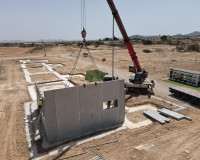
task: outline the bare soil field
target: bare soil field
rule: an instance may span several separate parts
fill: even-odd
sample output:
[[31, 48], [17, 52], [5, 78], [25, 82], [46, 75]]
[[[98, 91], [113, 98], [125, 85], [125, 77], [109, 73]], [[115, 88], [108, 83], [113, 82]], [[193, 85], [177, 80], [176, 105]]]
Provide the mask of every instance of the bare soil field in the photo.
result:
[[48, 69], [44, 68], [46, 67], [42, 67], [40, 68], [29, 69], [27, 70], [31, 73], [47, 72], [49, 72]]
[[41, 82], [50, 81], [54, 81], [61, 80], [59, 78], [54, 75], [55, 74], [49, 73], [51, 74], [45, 74], [33, 75], [31, 76], [31, 80], [34, 82]]
[[86, 80], [85, 81], [85, 77], [73, 77], [71, 80], [71, 82], [77, 86], [80, 86], [84, 84], [89, 84], [90, 82]]
[[65, 85], [63, 84], [64, 85], [60, 84], [55, 84], [55, 85], [41, 86], [39, 88], [42, 94], [44, 95], [44, 91], [48, 91], [53, 89], [51, 88], [56, 89], [60, 89], [65, 88]]
[[[177, 52], [174, 46], [162, 45], [152, 45], [148, 46], [140, 45], [135, 45], [135, 50], [142, 68], [146, 69], [148, 71], [150, 76], [161, 78], [165, 75], [169, 74], [169, 68], [171, 67], [189, 69], [196, 70], [200, 70], [200, 53], [198, 52]], [[115, 67], [121, 69], [128, 71], [128, 66], [133, 64], [132, 63], [132, 62], [128, 52], [127, 49], [116, 49], [115, 54]], [[101, 51], [94, 51], [96, 52], [91, 51], [96, 63], [98, 63], [111, 66], [112, 62], [112, 51], [103, 52]], [[145, 49], [149, 49], [153, 52], [149, 53], [144, 53], [143, 50]], [[106, 61], [102, 61], [103, 58], [106, 58]], [[80, 58], [84, 59], [83, 57]]]
[[[132, 160], [151, 160], [149, 159], [162, 160], [168, 159], [175, 160], [190, 160], [188, 159], [198, 160], [200, 156], [200, 128], [199, 121], [200, 109], [187, 104], [187, 109], [180, 112], [191, 117], [192, 121], [183, 120], [179, 121], [172, 119], [170, 123], [164, 125], [154, 122], [150, 125], [136, 129], [129, 129], [120, 131], [100, 139], [94, 140], [75, 147], [69, 150], [64, 151], [60, 154], [43, 159], [56, 159], [87, 151], [88, 154], [69, 159], [71, 160], [78, 159], [86, 160], [95, 156], [91, 150], [102, 155], [105, 159], [112, 160]], [[29, 159], [30, 154], [26, 138], [24, 116], [23, 103], [31, 101], [25, 80], [23, 71], [18, 60], [14, 60], [20, 57], [27, 59], [48, 59], [50, 64], [63, 64], [64, 66], [55, 68], [56, 71], [63, 75], [70, 74], [74, 61], [74, 57], [76, 57], [78, 49], [77, 47], [66, 47], [61, 46], [46, 48], [47, 57], [43, 57], [43, 51], [36, 51], [32, 53], [26, 53], [33, 48], [0, 48], [0, 57], [7, 58], [14, 58], [12, 60], [4, 59], [2, 73], [0, 76], [0, 118], [1, 122], [0, 129], [0, 158], [9, 160], [18, 159], [22, 160]], [[161, 80], [167, 77], [170, 67], [176, 67], [200, 71], [200, 53], [196, 52], [176, 52], [175, 46], [159, 45], [144, 46], [142, 45], [135, 45], [135, 49], [142, 67], [148, 71], [151, 78], [157, 81], [155, 92], [156, 96], [178, 103], [178, 101], [169, 95], [168, 89], [169, 84]], [[150, 99], [145, 95], [126, 95], [125, 99], [127, 107], [136, 107], [143, 104], [151, 104], [159, 108], [165, 107], [170, 109], [175, 108], [163, 102], [154, 99]], [[116, 48], [115, 55], [115, 59], [116, 73], [123, 73], [124, 78], [128, 75], [132, 74], [128, 72], [128, 66], [132, 64], [130, 57], [127, 50]], [[102, 65], [106, 69], [111, 67], [111, 48], [107, 47], [91, 48], [91, 52], [98, 66]], [[76, 67], [75, 74], [81, 73], [85, 74], [87, 70], [93, 69], [89, 58], [84, 58], [82, 55]], [[126, 115], [131, 121], [136, 122], [140, 121], [146, 118], [139, 111], [138, 113]], [[54, 80], [58, 78], [47, 75], [39, 75], [32, 77], [34, 81], [39, 81]], [[86, 147], [107, 142], [116, 139], [119, 141], [90, 149], [85, 149]], [[82, 78], [74, 77], [72, 80], [79, 85], [88, 83]], [[144, 53], [142, 49], [150, 49], [153, 53]], [[28, 66], [29, 68], [42, 66], [36, 64]], [[146, 146], [141, 149], [136, 149], [141, 145]], [[106, 58], [106, 62], [102, 62], [102, 58]], [[61, 55], [65, 55], [64, 59]]]
[[28, 56], [28, 52], [34, 48], [27, 48], [13, 47], [8, 47], [10, 48], [4, 47], [0, 47], [0, 57], [3, 58], [7, 57], [11, 58], [12, 56], [16, 57], [14, 56], [24, 56], [24, 55]]
[[26, 83], [24, 79], [24, 74], [18, 61], [14, 60], [5, 60], [4, 62], [2, 75], [0, 75], [0, 108], [1, 112], [0, 117], [0, 131], [1, 129], [0, 136], [0, 155], [1, 159], [10, 160], [17, 159], [26, 160], [28, 159], [30, 154], [29, 153], [28, 144], [26, 139], [24, 117], [23, 103], [27, 102], [31, 100], [28, 92]]
[[147, 119], [148, 118], [143, 115], [143, 111], [138, 111], [138, 112], [127, 114], [126, 116], [128, 120], [134, 123], [137, 123], [143, 121]]
[[44, 66], [41, 64], [26, 64], [27, 68], [40, 68]]

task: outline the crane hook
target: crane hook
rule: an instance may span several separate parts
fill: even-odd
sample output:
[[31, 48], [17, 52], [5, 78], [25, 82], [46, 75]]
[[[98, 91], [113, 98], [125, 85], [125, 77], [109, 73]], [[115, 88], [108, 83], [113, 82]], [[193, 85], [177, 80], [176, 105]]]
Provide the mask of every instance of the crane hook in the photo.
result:
[[84, 42], [86, 37], [87, 32], [86, 31], [84, 27], [81, 33], [82, 34], [82, 38], [84, 39]]

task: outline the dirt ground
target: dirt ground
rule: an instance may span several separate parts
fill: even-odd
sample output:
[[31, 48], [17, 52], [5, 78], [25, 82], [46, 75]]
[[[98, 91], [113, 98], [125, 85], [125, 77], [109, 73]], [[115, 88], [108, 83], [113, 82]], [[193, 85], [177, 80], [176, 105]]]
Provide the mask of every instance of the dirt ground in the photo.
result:
[[0, 76], [0, 131], [1, 129], [0, 136], [0, 159], [12, 160], [15, 159], [27, 160], [30, 156], [25, 132], [24, 115], [23, 103], [27, 102], [31, 100], [28, 92], [26, 83], [24, 79], [24, 75], [18, 61], [14, 60], [5, 60], [4, 63], [2, 72], [4, 72]]
[[[148, 126], [135, 129], [131, 129], [120, 131], [109, 136], [92, 141], [63, 152], [60, 154], [45, 159], [56, 159], [65, 157], [86, 151], [89, 153], [69, 160], [80, 159], [86, 160], [96, 155], [91, 150], [102, 155], [105, 159], [114, 160], [118, 159], [121, 160], [152, 160], [150, 159], [161, 160], [169, 159], [176, 160], [190, 160], [188, 159], [198, 160], [200, 156], [200, 129], [199, 120], [200, 110], [193, 106], [187, 103], [188, 109], [180, 112], [190, 117], [194, 120], [190, 121], [185, 120], [177, 121], [172, 119], [171, 123], [163, 125], [155, 122]], [[32, 48], [0, 48], [0, 55], [3, 59], [3, 68], [0, 77], [0, 118], [1, 122], [0, 129], [0, 155], [1, 159], [7, 159], [11, 160], [16, 159], [29, 159], [30, 155], [25, 133], [25, 129], [23, 103], [31, 101], [27, 88], [27, 84], [24, 79], [24, 74], [19, 63], [19, 58], [28, 59], [48, 59], [50, 64], [61, 64], [65, 65], [54, 69], [61, 74], [70, 74], [74, 62], [74, 58], [77, 54], [78, 48], [58, 46], [46, 49], [47, 57], [43, 57], [43, 51], [38, 51], [31, 53]], [[141, 45], [135, 45], [135, 49], [142, 67], [146, 69], [149, 73], [149, 77], [157, 81], [155, 92], [156, 96], [179, 103], [177, 100], [170, 96], [168, 90], [169, 84], [161, 80], [167, 77], [170, 67], [176, 67], [200, 71], [200, 53], [196, 52], [176, 52], [174, 46], [160, 45], [145, 46]], [[130, 57], [126, 49], [122, 49], [116, 48], [115, 55], [115, 72], [123, 77], [127, 79], [130, 74], [127, 67], [132, 64]], [[91, 52], [97, 65], [106, 70], [111, 67], [111, 48], [105, 47], [99, 48], [92, 48]], [[145, 95], [140, 96], [136, 95], [126, 95], [126, 107], [135, 107], [141, 104], [150, 103], [158, 107], [174, 108], [173, 107], [155, 99], [150, 99]], [[84, 58], [82, 55], [76, 67], [75, 74], [81, 73], [85, 74], [86, 70], [92, 69], [93, 67], [89, 58]], [[84, 149], [87, 147], [93, 145], [117, 139], [119, 141], [90, 149]], [[127, 115], [132, 121], [136, 122], [140, 119], [146, 118], [139, 113], [132, 115]], [[84, 79], [75, 78], [74, 82], [78, 84], [87, 83]], [[142, 49], [150, 49], [153, 53], [144, 53]], [[148, 146], [141, 150], [134, 148], [142, 145]], [[50, 79], [46, 76], [43, 77], [39, 76], [40, 80]], [[106, 58], [106, 62], [102, 62], [102, 58]], [[36, 65], [28, 67], [41, 67]], [[33, 80], [38, 80], [38, 77], [37, 78]]]
[[85, 81], [85, 77], [73, 77], [71, 80], [72, 83], [77, 86], [80, 86], [84, 84], [90, 84], [90, 82], [86, 80]]
[[41, 64], [26, 64], [27, 68], [40, 68], [44, 66]]
[[63, 84], [55, 84], [55, 85], [41, 86], [40, 85], [39, 89], [44, 96], [44, 91], [48, 91], [54, 89], [60, 89], [65, 88], [65, 85]]
[[46, 67], [43, 67], [39, 68], [29, 69], [27, 70], [31, 73], [36, 73], [45, 72], [49, 72], [48, 69], [44, 68]]
[[51, 73], [47, 74], [44, 74], [40, 75], [42, 74], [36, 75], [34, 75], [30, 76], [32, 81], [35, 82], [39, 82], [52, 81], [56, 81], [61, 80], [53, 74]]
[[[200, 140], [200, 127], [198, 123], [200, 111], [195, 108], [190, 108], [182, 112], [183, 113], [193, 118], [192, 122], [185, 120], [180, 121], [172, 120], [172, 122], [164, 125], [160, 125], [159, 123], [155, 122], [149, 126], [131, 130], [124, 130], [113, 134], [104, 138], [92, 141], [79, 146], [72, 149], [60, 156], [55, 156], [51, 158], [54, 159], [64, 157], [75, 154], [80, 153], [87, 151], [88, 154], [74, 158], [70, 158], [73, 160], [81, 159], [85, 160], [90, 158], [94, 155], [91, 150], [102, 155], [106, 159], [113, 160], [117, 159], [122, 160], [136, 159], [137, 160], [152, 160], [150, 159], [161, 160], [169, 159], [176, 160], [185, 160], [192, 159], [199, 160]], [[85, 149], [86, 147], [118, 139], [118, 142], [89, 149]], [[139, 150], [134, 148], [143, 145], [152, 146], [150, 148]]]
[[137, 123], [147, 119], [148, 118], [143, 115], [143, 111], [138, 111], [138, 112], [127, 114], [126, 116], [128, 120], [134, 123]]

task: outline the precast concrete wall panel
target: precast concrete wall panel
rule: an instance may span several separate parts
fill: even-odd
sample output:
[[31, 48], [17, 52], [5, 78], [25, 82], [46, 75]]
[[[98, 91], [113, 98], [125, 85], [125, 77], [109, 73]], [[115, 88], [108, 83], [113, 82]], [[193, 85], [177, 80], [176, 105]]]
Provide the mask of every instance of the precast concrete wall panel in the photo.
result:
[[101, 99], [99, 98], [101, 95], [101, 84], [97, 84], [96, 86], [94, 85], [88, 85], [85, 87], [79, 87], [80, 97], [80, 102], [81, 122], [81, 126], [82, 134], [84, 134], [95, 131], [101, 129]]
[[119, 119], [120, 123], [124, 123], [125, 113], [125, 100], [124, 85], [124, 81], [118, 81], [119, 83], [119, 94], [118, 92], [119, 96], [119, 100], [118, 102], [119, 108]]
[[119, 107], [115, 107], [115, 108], [106, 109], [102, 111], [102, 129], [105, 129], [109, 127], [114, 126], [120, 123], [119, 120]]
[[[47, 138], [50, 143], [54, 143], [57, 142], [58, 137], [57, 122], [56, 110], [55, 99], [55, 91], [52, 91], [48, 92], [44, 92], [45, 100], [43, 116], [45, 118], [42, 118], [44, 123], [44, 127], [46, 132], [45, 132], [47, 136]], [[47, 107], [49, 108], [46, 108]]]
[[80, 117], [79, 98], [79, 88], [77, 87], [73, 87], [71, 88], [55, 90], [55, 100], [56, 112], [57, 122], [58, 136], [60, 141], [71, 138], [75, 136], [79, 136], [81, 134], [80, 125]]
[[[107, 129], [120, 125], [124, 122], [125, 113], [125, 109], [124, 80], [116, 80], [114, 81], [106, 82], [102, 83], [92, 84], [84, 86], [67, 88], [49, 91], [45, 91], [44, 94], [45, 100], [42, 117], [45, 131], [47, 138], [49, 145], [59, 142], [61, 142], [75, 138], [80, 137], [87, 134]], [[113, 106], [109, 109], [107, 108], [103, 108], [103, 102], [114, 101], [114, 100], [118, 101], [117, 106]]]
[[110, 81], [102, 83], [101, 87], [102, 86], [101, 90], [102, 94], [102, 101], [105, 102], [109, 101], [110, 100], [115, 100], [119, 98], [119, 81]]

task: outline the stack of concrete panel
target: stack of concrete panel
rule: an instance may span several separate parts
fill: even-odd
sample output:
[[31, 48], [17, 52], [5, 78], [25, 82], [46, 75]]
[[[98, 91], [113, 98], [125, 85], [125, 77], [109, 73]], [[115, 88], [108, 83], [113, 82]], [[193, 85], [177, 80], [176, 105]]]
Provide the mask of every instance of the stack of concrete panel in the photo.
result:
[[167, 118], [152, 110], [148, 110], [150, 109], [143, 111], [144, 114], [148, 116], [161, 123], [161, 124], [165, 124], [166, 122], [170, 122], [170, 119]]
[[191, 118], [184, 115], [170, 110], [163, 108], [162, 109], [158, 109], [158, 113], [159, 112], [164, 115], [171, 117], [177, 120], [180, 120], [185, 118], [186, 119], [191, 121], [192, 119]]
[[[64, 141], [79, 137], [95, 132], [119, 126], [124, 122], [125, 112], [125, 105], [124, 84], [124, 80], [114, 80], [116, 81], [104, 82], [105, 83], [92, 84], [84, 86], [67, 88], [49, 91], [44, 91], [45, 102], [43, 112], [42, 120], [49, 145], [55, 143]], [[117, 101], [117, 106], [106, 109], [103, 108], [103, 103], [113, 100]]]

